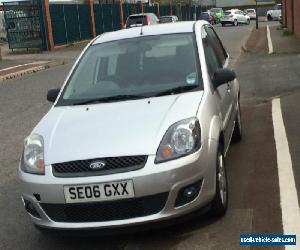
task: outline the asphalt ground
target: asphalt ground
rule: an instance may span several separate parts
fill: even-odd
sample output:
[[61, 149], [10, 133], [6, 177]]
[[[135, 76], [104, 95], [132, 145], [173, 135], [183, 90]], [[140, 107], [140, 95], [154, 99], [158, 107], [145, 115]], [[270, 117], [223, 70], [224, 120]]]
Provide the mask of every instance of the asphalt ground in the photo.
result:
[[[277, 93], [290, 93], [290, 85], [293, 90], [297, 87], [297, 82], [292, 83], [288, 86], [277, 81], [272, 85], [273, 74], [269, 75], [269, 84], [266, 84], [266, 73], [263, 68], [267, 71], [273, 68], [272, 64], [274, 60], [268, 61], [265, 55], [258, 55], [254, 53], [241, 53], [241, 47], [250, 34], [251, 26], [241, 26], [237, 27], [215, 27], [233, 59], [242, 90], [242, 113], [244, 137], [242, 142], [231, 147], [226, 160], [229, 178], [229, 210], [225, 217], [215, 220], [204, 215], [187, 222], [166, 228], [136, 233], [107, 236], [89, 236], [85, 233], [83, 237], [76, 236], [44, 234], [35, 229], [23, 208], [20, 198], [19, 183], [17, 179], [17, 168], [22, 149], [23, 140], [51, 106], [46, 100], [46, 93], [49, 88], [60, 87], [71, 65], [69, 64], [53, 68], [20, 78], [4, 82], [0, 87], [0, 215], [0, 249], [250, 249], [250, 247], [239, 247], [239, 240], [240, 234], [260, 233], [282, 233], [282, 226], [276, 156], [276, 151], [273, 132], [270, 97]], [[282, 105], [293, 162], [299, 162], [299, 150], [298, 141], [295, 135], [299, 121], [295, 123], [293, 110], [297, 108], [298, 95], [291, 99], [286, 96], [282, 100]], [[292, 73], [284, 69], [282, 75]], [[278, 74], [282, 67], [278, 66], [276, 70]], [[292, 60], [283, 56], [283, 60]], [[280, 76], [274, 75], [274, 79]], [[294, 168], [298, 169], [295, 163]]]

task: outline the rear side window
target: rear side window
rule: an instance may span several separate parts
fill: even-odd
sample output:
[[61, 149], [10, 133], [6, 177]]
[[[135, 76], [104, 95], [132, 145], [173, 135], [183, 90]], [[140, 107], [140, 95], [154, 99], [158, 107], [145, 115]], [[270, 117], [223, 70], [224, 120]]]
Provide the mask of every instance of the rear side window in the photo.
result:
[[147, 20], [146, 16], [130, 16], [127, 20], [126, 25], [127, 29], [128, 27], [132, 27], [140, 25], [147, 25]]

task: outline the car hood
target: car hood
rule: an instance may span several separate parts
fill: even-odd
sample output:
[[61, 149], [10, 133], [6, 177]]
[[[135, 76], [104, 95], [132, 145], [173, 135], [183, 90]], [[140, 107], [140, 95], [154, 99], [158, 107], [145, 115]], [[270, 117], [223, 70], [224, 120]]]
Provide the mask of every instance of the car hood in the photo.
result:
[[91, 159], [105, 157], [127, 156], [134, 155], [155, 155], [164, 134], [171, 125], [180, 120], [195, 116], [203, 95], [203, 91], [197, 91], [176, 95], [166, 96], [147, 99], [134, 100], [110, 103], [105, 103], [81, 106], [73, 106], [53, 107], [35, 128], [33, 132], [43, 136], [44, 141], [45, 161], [46, 165], [56, 163], [84, 159]]

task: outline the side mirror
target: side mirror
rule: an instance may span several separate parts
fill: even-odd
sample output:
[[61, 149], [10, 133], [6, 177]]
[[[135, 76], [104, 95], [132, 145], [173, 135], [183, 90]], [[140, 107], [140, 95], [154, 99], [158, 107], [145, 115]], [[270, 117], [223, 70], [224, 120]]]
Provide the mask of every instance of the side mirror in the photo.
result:
[[55, 101], [57, 98], [60, 91], [60, 89], [52, 89], [48, 91], [47, 96], [47, 100], [50, 102], [55, 102]]
[[236, 75], [234, 71], [230, 69], [225, 68], [223, 69], [217, 69], [216, 72], [215, 72], [212, 80], [215, 88], [218, 88], [219, 86], [232, 81], [236, 78]]

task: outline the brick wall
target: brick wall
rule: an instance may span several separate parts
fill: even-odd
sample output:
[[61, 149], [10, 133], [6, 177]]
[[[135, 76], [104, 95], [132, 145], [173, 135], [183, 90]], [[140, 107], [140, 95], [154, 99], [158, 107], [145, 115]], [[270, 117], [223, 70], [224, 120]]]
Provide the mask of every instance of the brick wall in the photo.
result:
[[295, 15], [294, 24], [294, 32], [297, 37], [300, 38], [300, 0], [294, 0], [294, 11]]
[[[298, 36], [296, 37], [300, 38], [300, 14], [299, 16], [300, 10], [300, 0], [282, 0], [283, 8], [282, 15], [283, 21], [283, 25], [287, 27], [290, 32], [294, 32], [295, 36]], [[294, 20], [292, 20], [293, 16], [293, 11], [294, 13]], [[292, 8], [293, 6], [293, 10]]]

